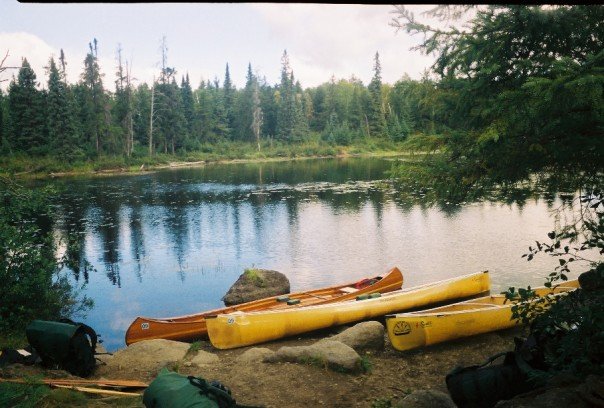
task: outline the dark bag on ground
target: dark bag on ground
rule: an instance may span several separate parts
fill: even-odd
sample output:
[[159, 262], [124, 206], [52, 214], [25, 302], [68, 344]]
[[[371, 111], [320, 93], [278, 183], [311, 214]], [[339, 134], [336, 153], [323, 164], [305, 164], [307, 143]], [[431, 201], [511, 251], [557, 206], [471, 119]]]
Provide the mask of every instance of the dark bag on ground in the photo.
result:
[[74, 375], [82, 377], [88, 377], [94, 369], [96, 364], [95, 356], [97, 340], [97, 333], [87, 325], [66, 320], [59, 321], [49, 321], [35, 320], [27, 326], [26, 333], [29, 344], [33, 347], [40, 357], [43, 365], [49, 368], [56, 368], [63, 369]]
[[143, 397], [143, 403], [148, 408], [222, 408], [239, 407], [232, 396], [230, 390], [221, 384], [215, 381], [209, 382], [201, 378], [190, 376], [184, 376], [168, 370], [165, 367], [152, 382], [145, 391]]
[[31, 347], [32, 346], [28, 346], [22, 349], [3, 348], [0, 352], [0, 368], [4, 367], [4, 366], [16, 363], [26, 365], [32, 365], [40, 361], [39, 357]]
[[[503, 352], [490, 357], [484, 364], [467, 367], [457, 367], [446, 376], [447, 387], [452, 398], [458, 407], [465, 408], [491, 408], [500, 400], [505, 400], [534, 389], [540, 385], [530, 377], [531, 368], [522, 358], [519, 352]], [[504, 357], [503, 363], [497, 365], [491, 364], [500, 357]]]

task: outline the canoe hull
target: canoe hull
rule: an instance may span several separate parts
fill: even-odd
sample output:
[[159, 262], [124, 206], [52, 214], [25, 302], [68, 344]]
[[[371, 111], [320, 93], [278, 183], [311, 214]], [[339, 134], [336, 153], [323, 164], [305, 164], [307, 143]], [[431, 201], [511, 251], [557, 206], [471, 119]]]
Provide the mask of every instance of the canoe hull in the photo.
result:
[[228, 349], [256, 344], [311, 331], [373, 318], [397, 311], [402, 311], [478, 295], [489, 291], [490, 285], [488, 272], [482, 272], [444, 281], [389, 293], [377, 298], [358, 301], [350, 301], [295, 309], [260, 312], [238, 313], [210, 316], [206, 320], [209, 337], [214, 347], [221, 349]]
[[[504, 295], [493, 295], [474, 299], [442, 307], [420, 311], [386, 316], [386, 326], [389, 339], [392, 345], [396, 350], [403, 351], [425, 346], [513, 327], [518, 325], [517, 321], [512, 319], [512, 302], [505, 302]], [[578, 281], [570, 281], [556, 288], [556, 296], [566, 293], [578, 287]], [[553, 292], [546, 288], [539, 288], [535, 290], [540, 297]]]
[[[310, 305], [326, 304], [354, 299], [359, 295], [369, 293], [385, 293], [397, 290], [401, 288], [403, 281], [402, 271], [395, 267], [383, 275], [356, 282], [314, 290], [289, 294], [289, 299], [301, 301], [295, 305], [289, 305], [285, 302], [277, 302], [275, 296], [237, 305], [208, 311], [196, 314], [161, 319], [142, 317], [137, 317], [126, 330], [125, 341], [127, 345], [140, 341], [160, 338], [169, 340], [190, 341], [207, 337], [206, 316], [243, 311], [254, 311], [263, 310], [297, 308]], [[368, 284], [357, 289], [353, 287], [363, 282], [375, 280], [373, 284]]]

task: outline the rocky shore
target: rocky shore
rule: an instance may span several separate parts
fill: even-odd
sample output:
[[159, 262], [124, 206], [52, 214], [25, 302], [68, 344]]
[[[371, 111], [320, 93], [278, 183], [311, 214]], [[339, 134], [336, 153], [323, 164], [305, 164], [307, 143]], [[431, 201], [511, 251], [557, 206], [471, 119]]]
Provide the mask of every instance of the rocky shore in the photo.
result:
[[[240, 404], [268, 407], [368, 407], [375, 408], [398, 407], [456, 407], [447, 392], [444, 376], [457, 365], [467, 366], [480, 363], [493, 354], [513, 348], [513, 337], [521, 334], [520, 329], [505, 330], [402, 353], [391, 348], [382, 321], [368, 321], [346, 328], [317, 332], [304, 336], [286, 339], [257, 346], [228, 350], [217, 350], [206, 340], [194, 344], [165, 340], [153, 340], [136, 343], [112, 354], [103, 356], [92, 377], [96, 379], [124, 379], [151, 382], [164, 366], [185, 375], [191, 375], [221, 382], [231, 389], [233, 395]], [[592, 380], [592, 389], [585, 390], [586, 384], [565, 383], [553, 389], [536, 392], [515, 400], [500, 402], [500, 407], [551, 407], [552, 401], [559, 401], [558, 406], [591, 407], [585, 396], [601, 385], [602, 380]], [[46, 378], [70, 377], [68, 372], [14, 365], [0, 371], [0, 377], [42, 376]], [[94, 397], [89, 397], [86, 407], [116, 406], [115, 398]], [[142, 398], [120, 399], [119, 406], [142, 407]]]

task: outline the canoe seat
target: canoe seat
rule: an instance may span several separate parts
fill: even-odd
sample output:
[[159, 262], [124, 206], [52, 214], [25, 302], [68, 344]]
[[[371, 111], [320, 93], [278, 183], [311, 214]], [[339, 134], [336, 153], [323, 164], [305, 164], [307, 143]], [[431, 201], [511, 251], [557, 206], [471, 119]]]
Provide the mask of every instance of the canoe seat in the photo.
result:
[[346, 293], [354, 293], [359, 290], [358, 289], [351, 287], [344, 287], [340, 289], [341, 292]]

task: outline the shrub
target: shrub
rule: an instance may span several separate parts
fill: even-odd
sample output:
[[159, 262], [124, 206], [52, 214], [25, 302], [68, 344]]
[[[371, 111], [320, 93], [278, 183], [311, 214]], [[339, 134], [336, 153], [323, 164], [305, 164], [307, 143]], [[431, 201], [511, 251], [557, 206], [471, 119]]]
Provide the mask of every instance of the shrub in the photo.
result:
[[76, 292], [61, 269], [62, 264], [67, 259], [57, 260], [54, 241], [51, 233], [52, 219], [49, 203], [52, 190], [25, 189], [8, 178], [0, 177], [0, 253], [0, 300], [0, 331], [13, 333], [22, 330], [32, 319], [56, 319], [62, 317], [69, 317], [77, 312], [86, 310], [92, 306], [92, 302], [85, 297], [78, 301]]

